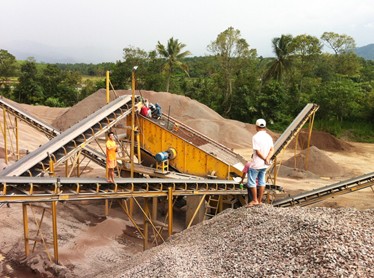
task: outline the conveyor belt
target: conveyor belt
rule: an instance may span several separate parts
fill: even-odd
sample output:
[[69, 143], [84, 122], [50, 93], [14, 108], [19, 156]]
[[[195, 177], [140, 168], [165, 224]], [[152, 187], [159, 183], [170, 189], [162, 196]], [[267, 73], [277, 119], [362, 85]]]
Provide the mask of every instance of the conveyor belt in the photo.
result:
[[[19, 109], [9, 102], [1, 97], [0, 100], [0, 107], [5, 108], [7, 112], [11, 114], [21, 120], [27, 123], [27, 124], [43, 133], [47, 136], [47, 138], [51, 139], [61, 134], [61, 132], [50, 125], [46, 123], [24, 111]], [[92, 161], [105, 168], [106, 166], [106, 160], [105, 155], [88, 146], [87, 146], [82, 150], [82, 154], [87, 157]]]
[[368, 174], [337, 183], [306, 192], [293, 196], [279, 200], [274, 202], [273, 205], [277, 207], [286, 207], [298, 205], [299, 206], [306, 206], [314, 203], [319, 202], [334, 195], [339, 195], [348, 193], [366, 188], [374, 185], [374, 172]]
[[[39, 176], [48, 171], [49, 167], [49, 160], [52, 158], [57, 166], [73, 155], [86, 148], [86, 145], [103, 134], [119, 121], [123, 119], [131, 113], [131, 96], [124, 96], [118, 98], [68, 129], [51, 140], [36, 150], [0, 172], [0, 176]], [[140, 97], [136, 96], [136, 103], [140, 101]]]
[[48, 124], [38, 119], [26, 112], [19, 109], [6, 100], [1, 97], [0, 100], [0, 106], [1, 108], [5, 108], [9, 113], [27, 123], [38, 130], [43, 133], [50, 139], [60, 134], [60, 132]]
[[277, 140], [274, 145], [274, 153], [272, 157], [272, 160], [276, 158], [282, 150], [284, 150], [288, 145], [295, 137], [299, 132], [304, 125], [313, 114], [317, 111], [319, 107], [317, 104], [309, 103], [303, 109], [287, 128]]
[[71, 201], [84, 200], [113, 199], [118, 198], [141, 197], [152, 197], [167, 196], [168, 188], [172, 186], [173, 196], [204, 195], [242, 195], [248, 191], [240, 189], [238, 183], [234, 181], [222, 180], [200, 179], [193, 180], [189, 179], [162, 179], [154, 178], [150, 179], [142, 178], [116, 178], [116, 184], [107, 183], [105, 179], [101, 178], [74, 178], [34, 177], [0, 177], [0, 202], [10, 203], [29, 202]]

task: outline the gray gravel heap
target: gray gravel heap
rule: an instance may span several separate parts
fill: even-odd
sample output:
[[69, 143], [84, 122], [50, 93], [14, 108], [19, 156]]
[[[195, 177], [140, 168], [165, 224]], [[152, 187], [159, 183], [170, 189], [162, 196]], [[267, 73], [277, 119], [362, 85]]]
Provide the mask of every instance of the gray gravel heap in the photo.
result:
[[247, 209], [243, 207], [236, 210], [229, 209], [211, 219], [173, 236], [168, 242], [133, 257], [131, 261], [122, 264], [124, 268], [117, 276], [122, 278], [133, 277], [374, 277], [374, 210], [359, 211], [354, 209], [302, 208], [275, 208], [269, 205], [264, 205]]

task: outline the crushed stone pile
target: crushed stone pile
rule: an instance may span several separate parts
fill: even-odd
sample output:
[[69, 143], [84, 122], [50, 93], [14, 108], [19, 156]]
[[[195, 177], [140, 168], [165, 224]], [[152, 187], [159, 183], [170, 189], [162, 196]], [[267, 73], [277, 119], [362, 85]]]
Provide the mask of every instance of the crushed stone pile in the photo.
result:
[[121, 264], [117, 270], [106, 271], [97, 277], [241, 277], [374, 277], [374, 210], [358, 211], [354, 209], [308, 208], [295, 207], [291, 208], [276, 208], [269, 205], [265, 205], [248, 209], [243, 207], [235, 210], [231, 209], [226, 210], [212, 219], [199, 224], [174, 236], [164, 244], [144, 252]]
[[318, 179], [321, 177], [309, 171], [302, 169], [290, 167], [288, 167], [284, 165], [280, 165], [278, 172], [278, 176], [283, 177], [285, 177], [295, 179], [305, 179], [303, 178], [312, 179]]
[[[323, 152], [313, 145], [312, 147], [305, 149], [295, 156], [289, 159], [282, 163], [285, 166], [298, 169], [306, 170], [320, 177], [341, 177], [344, 173], [344, 168], [336, 163], [329, 157]], [[307, 164], [307, 169], [305, 169], [306, 159], [308, 159]]]

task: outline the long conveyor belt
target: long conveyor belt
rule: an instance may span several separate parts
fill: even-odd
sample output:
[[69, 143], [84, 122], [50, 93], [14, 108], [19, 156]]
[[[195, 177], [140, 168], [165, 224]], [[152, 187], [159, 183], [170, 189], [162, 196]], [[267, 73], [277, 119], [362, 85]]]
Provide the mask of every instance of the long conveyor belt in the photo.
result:
[[[39, 176], [48, 171], [50, 158], [54, 161], [56, 166], [62, 163], [71, 156], [86, 148], [86, 145], [102, 135], [118, 122], [123, 119], [131, 113], [131, 96], [124, 96], [118, 98], [109, 104], [103, 107], [94, 113], [55, 137], [47, 143], [15, 163], [5, 168], [0, 174], [0, 176]], [[137, 96], [135, 101], [140, 102], [140, 97]]]
[[308, 103], [303, 109], [282, 134], [277, 140], [274, 145], [274, 153], [272, 157], [272, 159], [274, 159], [279, 155], [281, 151], [285, 149], [288, 145], [295, 137], [299, 132], [304, 125], [313, 114], [317, 111], [319, 107], [318, 105], [313, 103]]
[[203, 179], [198, 180], [184, 179], [161, 179], [155, 178], [151, 179], [141, 178], [117, 178], [115, 184], [107, 183], [105, 179], [101, 178], [74, 178], [36, 177], [1, 177], [0, 186], [0, 203], [35, 202], [66, 201], [89, 200], [108, 199], [138, 197], [154, 197], [167, 196], [168, 188], [171, 187], [173, 192], [173, 196], [204, 195], [241, 195], [246, 194], [246, 190], [241, 189], [236, 181]]
[[321, 201], [334, 195], [339, 195], [348, 193], [363, 189], [374, 185], [374, 172], [347, 180], [330, 185], [319, 188], [306, 192], [293, 196], [282, 199], [274, 202], [273, 205], [277, 207], [286, 207], [298, 205], [299, 206], [304, 206], [312, 204]]
[[[50, 125], [31, 115], [23, 110], [18, 108], [8, 101], [0, 97], [0, 107], [6, 109], [6, 111], [26, 123], [30, 126], [38, 130], [47, 136], [47, 138], [51, 139], [61, 134], [61, 132]], [[105, 168], [106, 164], [105, 155], [97, 151], [89, 146], [87, 146], [82, 150], [82, 154], [87, 157], [92, 161]]]
[[12, 103], [1, 97], [0, 98], [0, 107], [6, 109], [6, 111], [38, 130], [44, 134], [50, 139], [60, 134], [60, 132], [48, 124], [35, 117], [28, 113], [18, 108], [12, 104]]

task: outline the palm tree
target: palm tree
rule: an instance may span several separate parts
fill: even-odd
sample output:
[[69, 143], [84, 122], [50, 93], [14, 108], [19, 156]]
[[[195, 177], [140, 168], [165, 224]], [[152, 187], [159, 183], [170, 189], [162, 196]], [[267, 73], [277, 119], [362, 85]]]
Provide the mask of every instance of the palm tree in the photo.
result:
[[186, 45], [173, 38], [168, 39], [167, 48], [158, 41], [158, 43], [156, 47], [159, 54], [164, 58], [166, 58], [166, 61], [163, 67], [164, 71], [165, 71], [167, 76], [166, 91], [169, 92], [170, 78], [172, 73], [175, 68], [181, 68], [188, 76], [188, 66], [180, 61], [188, 55], [192, 55], [190, 51], [186, 51], [182, 52], [181, 51]]
[[270, 79], [275, 79], [279, 81], [281, 80], [284, 74], [288, 69], [291, 63], [290, 58], [290, 54], [293, 52], [291, 47], [293, 38], [292, 35], [283, 35], [279, 38], [273, 38], [272, 43], [273, 50], [276, 56], [276, 58], [271, 65], [265, 74], [263, 79], [266, 81]]

